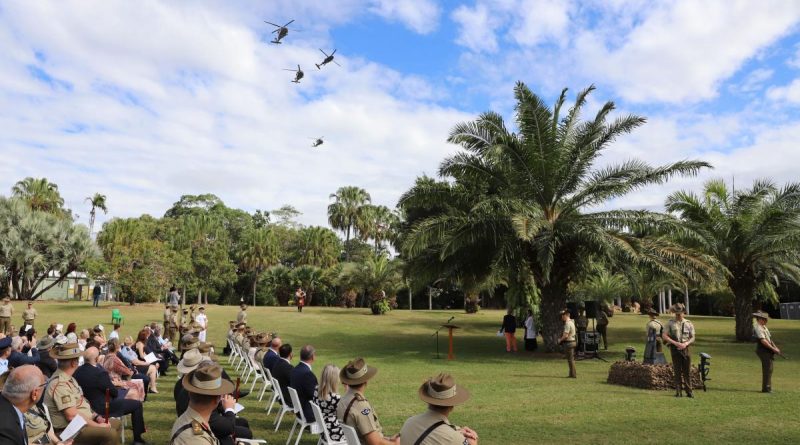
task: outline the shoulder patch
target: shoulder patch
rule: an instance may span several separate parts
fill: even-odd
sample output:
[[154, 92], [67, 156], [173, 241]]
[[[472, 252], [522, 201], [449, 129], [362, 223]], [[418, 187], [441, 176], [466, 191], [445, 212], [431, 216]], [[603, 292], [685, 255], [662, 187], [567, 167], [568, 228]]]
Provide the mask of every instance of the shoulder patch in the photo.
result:
[[69, 395], [65, 395], [61, 397], [61, 403], [63, 404], [67, 404], [71, 403], [71, 398]]
[[369, 408], [366, 408], [361, 411], [362, 416], [363, 415], [369, 415], [371, 411]]
[[192, 421], [192, 431], [194, 435], [201, 435], [205, 432], [204, 431], [201, 424], [200, 423], [196, 421]]

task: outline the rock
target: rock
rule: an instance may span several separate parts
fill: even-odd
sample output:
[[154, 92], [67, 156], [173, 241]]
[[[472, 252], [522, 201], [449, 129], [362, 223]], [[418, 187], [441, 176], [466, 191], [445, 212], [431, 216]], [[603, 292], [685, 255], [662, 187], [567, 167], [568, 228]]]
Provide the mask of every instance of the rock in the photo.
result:
[[[646, 365], [640, 362], [624, 361], [619, 361], [612, 364], [609, 372], [607, 382], [611, 384], [615, 384], [653, 390], [665, 390], [674, 389], [674, 377], [672, 365]], [[691, 372], [692, 388], [697, 389], [702, 389], [702, 383], [699, 371], [695, 366], [691, 366]]]

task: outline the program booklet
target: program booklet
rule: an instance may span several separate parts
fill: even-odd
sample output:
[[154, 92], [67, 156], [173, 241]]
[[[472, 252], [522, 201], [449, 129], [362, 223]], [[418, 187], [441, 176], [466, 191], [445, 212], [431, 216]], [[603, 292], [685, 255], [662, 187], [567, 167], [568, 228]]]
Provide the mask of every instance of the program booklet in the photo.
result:
[[68, 425], [62, 432], [60, 436], [61, 441], [67, 441], [75, 437], [87, 424], [86, 420], [80, 415], [76, 415], [73, 419]]

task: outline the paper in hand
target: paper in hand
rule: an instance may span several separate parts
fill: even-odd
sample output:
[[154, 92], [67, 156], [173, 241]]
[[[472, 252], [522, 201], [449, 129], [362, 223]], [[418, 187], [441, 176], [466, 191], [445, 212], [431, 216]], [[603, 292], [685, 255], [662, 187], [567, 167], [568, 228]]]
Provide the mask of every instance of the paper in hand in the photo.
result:
[[68, 425], [62, 432], [60, 436], [61, 441], [67, 441], [75, 437], [87, 424], [86, 420], [80, 415], [76, 415], [73, 419]]
[[242, 411], [242, 410], [246, 408], [242, 405], [238, 403], [236, 403], [233, 409], [235, 414], [237, 414]]
[[158, 359], [155, 355], [155, 354], [151, 352], [144, 357], [145, 362], [149, 364], [151, 364], [157, 361], [158, 361]]

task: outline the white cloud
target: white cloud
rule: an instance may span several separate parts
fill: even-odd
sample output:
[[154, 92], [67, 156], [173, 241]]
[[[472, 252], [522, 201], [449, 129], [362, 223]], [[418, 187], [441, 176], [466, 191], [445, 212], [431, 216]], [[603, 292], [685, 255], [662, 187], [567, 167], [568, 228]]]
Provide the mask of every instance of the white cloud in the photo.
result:
[[414, 31], [420, 34], [426, 34], [435, 30], [438, 24], [439, 18], [441, 11], [437, 3], [432, 0], [372, 0], [372, 4], [369, 9], [373, 13], [390, 20], [398, 20]]
[[735, 92], [746, 93], [751, 93], [762, 89], [765, 82], [773, 76], [775, 70], [764, 68], [757, 68], [747, 74], [743, 81], [737, 85], [732, 86], [731, 90]]
[[494, 11], [483, 2], [479, 2], [473, 7], [462, 5], [455, 9], [452, 14], [452, 18], [460, 27], [456, 42], [470, 50], [476, 52], [495, 52], [498, 48], [498, 44], [496, 34], [496, 29], [501, 23], [500, 18], [496, 16]]
[[570, 22], [569, 11], [572, 2], [564, 0], [523, 0], [516, 7], [520, 13], [520, 20], [510, 30], [511, 37], [520, 45], [534, 45], [551, 39], [560, 40], [566, 38], [564, 34]]
[[776, 101], [783, 101], [795, 104], [800, 104], [800, 79], [796, 79], [787, 85], [779, 87], [773, 87], [767, 90], [766, 97], [771, 100]]

